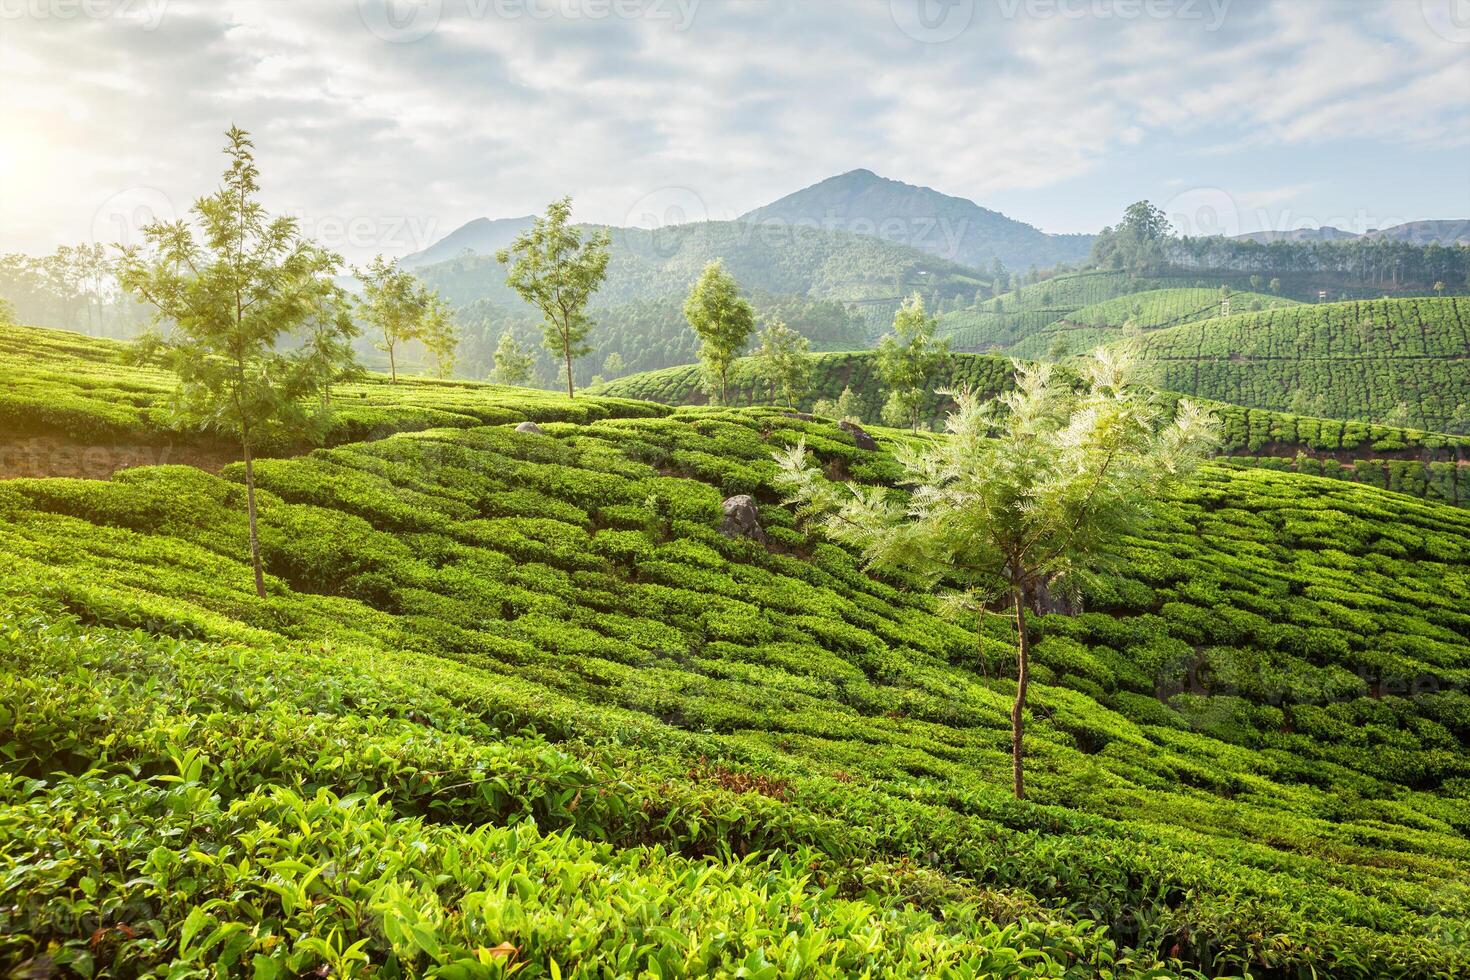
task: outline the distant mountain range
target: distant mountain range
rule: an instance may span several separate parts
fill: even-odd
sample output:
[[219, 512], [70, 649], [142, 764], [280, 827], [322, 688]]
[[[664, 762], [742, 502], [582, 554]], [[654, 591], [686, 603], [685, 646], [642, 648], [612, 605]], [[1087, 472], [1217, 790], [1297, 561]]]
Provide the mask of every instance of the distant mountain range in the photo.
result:
[[[823, 181], [744, 214], [736, 220], [750, 224], [836, 232], [833, 242], [845, 234], [879, 238], [891, 244], [989, 274], [997, 258], [1012, 271], [1024, 271], [1033, 265], [1042, 269], [1086, 259], [1095, 235], [1051, 235], [965, 199], [878, 176], [862, 168]], [[399, 262], [407, 268], [420, 268], [467, 255], [489, 255], [510, 243], [518, 232], [531, 224], [531, 216], [516, 218], [476, 218], [423, 250], [403, 257]], [[694, 225], [659, 229], [667, 236], [679, 237], [679, 228], [693, 229]], [[632, 238], [640, 229], [626, 229]], [[718, 226], [726, 222], [701, 222]]]
[[1342, 241], [1362, 238], [1400, 241], [1416, 245], [1439, 244], [1443, 245], [1470, 244], [1470, 220], [1431, 220], [1412, 222], [1361, 234], [1352, 233], [1331, 226], [1287, 231], [1261, 231], [1234, 236], [1238, 240], [1249, 240], [1267, 244], [1276, 241], [1300, 242], [1315, 241]]
[[529, 216], [499, 219], [477, 218], [467, 223], [423, 250], [403, 257], [398, 263], [405, 268], [418, 268], [457, 258], [466, 254], [479, 255], [493, 255], [497, 250], [509, 246], [519, 232], [531, 225], [534, 217]]

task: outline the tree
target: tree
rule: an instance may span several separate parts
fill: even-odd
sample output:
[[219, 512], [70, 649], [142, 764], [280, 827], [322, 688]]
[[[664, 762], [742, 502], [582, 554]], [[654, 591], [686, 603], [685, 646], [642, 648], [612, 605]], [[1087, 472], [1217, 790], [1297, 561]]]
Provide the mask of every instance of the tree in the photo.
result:
[[729, 369], [745, 346], [754, 327], [754, 313], [750, 304], [740, 296], [738, 284], [733, 277], [724, 271], [719, 259], [709, 263], [691, 289], [683, 308], [686, 320], [700, 341], [699, 356], [702, 364], [705, 390], [712, 395], [717, 393], [722, 404], [727, 403]]
[[1446, 287], [1443, 281], [1436, 281], [1433, 287], [1433, 291], [1435, 292], [1437, 297], [1442, 297], [1443, 293]]
[[1269, 283], [1268, 286], [1269, 291], [1274, 294], [1278, 294], [1282, 288], [1282, 284], [1280, 278], [1272, 278]]
[[396, 352], [399, 345], [422, 337], [433, 298], [425, 286], [410, 272], [399, 268], [395, 260], [386, 260], [378, 254], [366, 269], [355, 269], [354, 273], [363, 284], [363, 295], [358, 304], [359, 313], [376, 331], [379, 337], [375, 345], [389, 356], [390, 382], [396, 383]]
[[459, 331], [449, 306], [435, 294], [430, 293], [428, 297], [418, 336], [433, 359], [437, 376], [445, 379], [453, 370], [460, 340]]
[[610, 237], [605, 230], [592, 233], [584, 242], [581, 231], [570, 226], [571, 199], [566, 197], [549, 204], [545, 216], [536, 218], [531, 228], [520, 233], [509, 248], [497, 251], [497, 261], [510, 267], [506, 281], [524, 300], [542, 312], [545, 349], [562, 360], [568, 398], [574, 398], [572, 360], [592, 351], [586, 340], [593, 324], [587, 314], [588, 303], [605, 278], [609, 257]]
[[1172, 230], [1170, 222], [1165, 212], [1144, 199], [1129, 206], [1118, 229], [1120, 234], [1140, 242], [1153, 242], [1167, 237]]
[[[258, 202], [258, 174], [248, 133], [234, 126], [227, 133], [228, 165], [220, 189], [192, 207], [197, 230], [186, 220], [152, 223], [143, 230], [144, 245], [124, 248], [119, 261], [119, 284], [156, 308], [155, 326], [166, 326], [168, 333], [150, 332], [143, 341], [143, 351], [160, 354], [180, 378], [175, 403], [180, 418], [230, 433], [241, 445], [245, 478], [250, 552], [257, 596], [265, 596], [257, 523], [253, 455], [263, 444], [279, 439], [320, 441], [328, 421], [323, 393], [345, 367], [342, 345], [351, 326], [341, 315], [321, 316], [322, 307], [338, 297], [332, 279], [341, 269], [340, 257], [301, 237], [295, 218], [270, 218]], [[304, 349], [282, 351], [277, 342], [309, 328], [319, 336]]]
[[1214, 421], [1190, 401], [1181, 399], [1168, 422], [1158, 404], [1127, 383], [1128, 362], [1100, 349], [1085, 366], [1080, 391], [1046, 364], [1019, 367], [1014, 392], [984, 403], [972, 390], [950, 392], [959, 407], [947, 420], [948, 437], [913, 447], [900, 460], [910, 492], [904, 500], [888, 489], [829, 483], [810, 458], [804, 443], [776, 454], [779, 481], [805, 513], [817, 515], [826, 532], [837, 541], [859, 547], [870, 568], [904, 570], [942, 591], [946, 611], [976, 615], [978, 637], [987, 611], [997, 611], [1013, 621], [1017, 667], [1016, 693], [1011, 712], [1013, 788], [1017, 798], [1024, 798], [1024, 717], [1029, 679], [1028, 611], [1045, 608], [1056, 590], [1071, 590], [1118, 555], [1120, 543], [1146, 520], [1161, 489], [1191, 471], [1214, 441]]
[[861, 405], [859, 399], [850, 386], [845, 386], [839, 398], [835, 401], [828, 399], [820, 399], [813, 405], [812, 414], [839, 420], [850, 420], [861, 424]]
[[325, 411], [330, 409], [332, 386], [358, 379], [365, 373], [357, 360], [352, 340], [360, 334], [351, 314], [352, 300], [345, 290], [335, 282], [324, 283], [309, 296], [309, 311], [301, 331], [305, 335], [300, 353], [310, 361], [310, 368], [321, 380], [319, 394], [320, 410]]
[[1164, 246], [1172, 230], [1168, 216], [1147, 200], [1134, 203], [1127, 208], [1122, 222], [1115, 228], [1104, 228], [1093, 245], [1091, 260], [1097, 266], [1125, 269], [1135, 275], [1149, 272], [1164, 264], [1165, 258]]
[[1248, 278], [1252, 292], [1253, 291], [1259, 292], [1263, 281], [1261, 276], [1257, 275], [1253, 275]]
[[946, 342], [934, 338], [938, 320], [926, 314], [922, 298], [916, 293], [901, 306], [895, 317], [892, 332], [883, 338], [878, 347], [877, 365], [880, 376], [891, 392], [889, 400], [895, 406], [885, 421], [901, 410], [913, 431], [917, 432], [919, 412], [932, 375], [941, 366], [948, 354]]
[[760, 334], [760, 346], [755, 356], [758, 374], [770, 384], [773, 401], [779, 392], [784, 399], [788, 408], [793, 408], [809, 389], [812, 369], [809, 353], [810, 345], [807, 339], [789, 328], [781, 320], [773, 320]]
[[997, 258], [993, 261], [991, 273], [993, 281], [993, 290], [996, 296], [1009, 291], [1010, 286], [1010, 274], [1001, 259]]
[[609, 354], [604, 362], [602, 374], [606, 379], [614, 379], [623, 375], [626, 371], [625, 363], [621, 354], [615, 351]]
[[516, 341], [511, 331], [507, 328], [500, 336], [494, 355], [494, 376], [498, 383], [508, 385], [524, 385], [531, 375], [535, 357], [531, 352]]
[[16, 314], [14, 305], [9, 301], [0, 296], [0, 325], [9, 325], [16, 323]]

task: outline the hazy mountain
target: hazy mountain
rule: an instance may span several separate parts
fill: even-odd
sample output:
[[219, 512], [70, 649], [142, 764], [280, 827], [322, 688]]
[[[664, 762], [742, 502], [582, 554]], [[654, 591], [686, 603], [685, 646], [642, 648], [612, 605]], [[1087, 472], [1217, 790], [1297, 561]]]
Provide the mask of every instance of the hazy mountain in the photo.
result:
[[1267, 244], [1276, 241], [1300, 242], [1313, 241], [1337, 241], [1361, 238], [1382, 239], [1420, 245], [1439, 244], [1443, 245], [1470, 244], [1470, 220], [1458, 219], [1454, 220], [1431, 220], [1412, 222], [1370, 232], [1361, 235], [1328, 226], [1279, 232], [1275, 231], [1260, 231], [1235, 236], [1236, 240], [1249, 240]]
[[1470, 244], [1470, 220], [1457, 219], [1455, 220], [1430, 220], [1406, 223], [1383, 230], [1370, 232], [1366, 237], [1375, 238], [1382, 238], [1419, 245], [1439, 244], [1443, 245]]
[[1334, 241], [1352, 239], [1361, 236], [1330, 226], [1283, 231], [1259, 231], [1234, 236], [1235, 240], [1247, 240], [1267, 244], [1277, 241], [1296, 242], [1323, 241]]
[[404, 268], [417, 268], [456, 258], [464, 254], [489, 255], [510, 244], [518, 233], [532, 224], [532, 215], [518, 218], [491, 219], [482, 217], [470, 221], [423, 250], [405, 256], [398, 261]]
[[988, 271], [997, 257], [1015, 272], [1034, 266], [1045, 268], [1086, 259], [1095, 235], [1052, 235], [961, 198], [876, 175], [861, 168], [825, 180], [743, 215], [740, 221], [825, 228], [875, 236], [909, 246], [938, 257]]

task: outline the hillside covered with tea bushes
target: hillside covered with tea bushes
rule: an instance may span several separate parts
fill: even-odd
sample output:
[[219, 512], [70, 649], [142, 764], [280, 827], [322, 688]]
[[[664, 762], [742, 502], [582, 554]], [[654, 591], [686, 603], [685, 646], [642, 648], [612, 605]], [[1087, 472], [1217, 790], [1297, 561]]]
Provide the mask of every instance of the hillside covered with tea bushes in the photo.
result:
[[[1235, 465], [1269, 467], [1352, 481], [1470, 507], [1470, 469], [1460, 464], [1470, 450], [1470, 437], [1351, 421], [1312, 417], [1209, 401], [1209, 406], [1221, 425], [1221, 451]], [[852, 389], [864, 425], [877, 419], [886, 393], [873, 352], [815, 354], [811, 389], [796, 408], [809, 412], [820, 399], [835, 401], [847, 387]], [[670, 405], [705, 404], [709, 398], [700, 388], [700, 369], [693, 365], [629, 376], [593, 389], [596, 394], [654, 401]], [[968, 386], [990, 394], [1008, 390], [1014, 377], [1011, 359], [993, 355], [953, 354], [932, 384], [934, 389]], [[730, 396], [731, 405], [771, 404], [768, 386], [759, 379], [753, 359], [737, 361]], [[936, 424], [953, 403], [937, 394], [927, 397], [922, 415]]]
[[[171, 424], [170, 398], [177, 384], [174, 376], [156, 365], [134, 364], [133, 346], [118, 341], [86, 337], [67, 331], [0, 324], [0, 359], [5, 384], [0, 385], [0, 436], [14, 440], [53, 436], [76, 444], [101, 447], [116, 443], [219, 445], [219, 440], [206, 432], [180, 432]], [[616, 404], [605, 399], [585, 398], [572, 402], [551, 392], [463, 381], [406, 378], [391, 386], [385, 376], [370, 374], [335, 389], [335, 406], [327, 442], [332, 444], [433, 427], [464, 427], [535, 420], [590, 420], [616, 414], [664, 414], [658, 406]], [[305, 447], [281, 446], [282, 451]]]
[[[1215, 270], [1165, 269], [1154, 275], [1135, 275], [1118, 270], [1094, 269], [1051, 276], [1013, 289], [965, 309], [949, 311], [940, 317], [940, 331], [956, 351], [1020, 353], [1024, 356], [1041, 356], [1052, 341], [1038, 347], [1035, 334], [1071, 328], [1097, 328], [1100, 321], [1120, 327], [1131, 315], [1144, 329], [1186, 322], [1218, 310], [1221, 286], [1231, 288], [1236, 311], [1247, 311], [1258, 305], [1263, 309], [1317, 299], [1319, 287], [1328, 288], [1329, 284], [1307, 275], [1289, 274], [1273, 277]], [[1277, 292], [1264, 293], [1268, 278], [1275, 278]], [[1342, 289], [1331, 285], [1329, 294], [1337, 299]], [[1071, 353], [1084, 353], [1087, 348], [1075, 345]]]
[[1156, 378], [1162, 387], [1244, 405], [1350, 419], [1404, 424], [1441, 431], [1464, 432], [1470, 427], [1470, 302], [1461, 298], [1422, 298], [1322, 304], [1243, 314], [1176, 327], [1147, 335], [1140, 344], [1141, 356], [1153, 365]]
[[[1470, 969], [1470, 703], [1469, 518], [1464, 511], [1339, 482], [1213, 465], [1171, 499], [1147, 536], [1127, 542], [1120, 570], [1087, 590], [1085, 614], [1036, 621], [1030, 801], [1008, 792], [1009, 623], [941, 620], [925, 594], [864, 574], [852, 556], [803, 530], [773, 490], [771, 450], [803, 438], [829, 469], [872, 484], [895, 477], [889, 439], [867, 452], [832, 425], [762, 409], [614, 410], [608, 419], [545, 423], [542, 436], [499, 425], [429, 429], [258, 464], [268, 598], [252, 593], [238, 466], [217, 477], [185, 466], [131, 469], [108, 481], [28, 479], [0, 483], [0, 957], [31, 972], [228, 972], [463, 976], [738, 975], [1156, 976], [1210, 974], [1455, 977]], [[767, 544], [720, 534], [721, 497], [755, 494]]]
[[1227, 309], [1238, 313], [1299, 305], [1295, 301], [1274, 295], [1246, 292], [1223, 297], [1219, 289], [1194, 287], [1153, 290], [1122, 296], [1078, 309], [1008, 347], [1006, 354], [1033, 359], [1056, 359], [1085, 354], [1099, 346], [1124, 339], [1124, 327], [1130, 323], [1140, 331], [1161, 329], [1219, 317]]

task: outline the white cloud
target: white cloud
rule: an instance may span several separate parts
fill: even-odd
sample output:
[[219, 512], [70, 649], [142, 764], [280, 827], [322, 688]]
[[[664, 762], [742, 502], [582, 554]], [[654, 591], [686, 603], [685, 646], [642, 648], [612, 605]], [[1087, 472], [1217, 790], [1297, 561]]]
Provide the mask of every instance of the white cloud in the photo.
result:
[[[1306, 0], [1230, 4], [1217, 31], [1205, 18], [1129, 16], [1116, 0], [1054, 6], [975, 0], [972, 22], [953, 40], [924, 44], [896, 26], [887, 0], [843, 10], [790, 0], [520, 0], [520, 16], [502, 16], [510, 0], [388, 0], [443, 12], [436, 28], [413, 43], [392, 43], [366, 25], [356, 2], [170, 0], [155, 31], [138, 19], [29, 17], [0, 23], [0, 82], [9, 97], [0, 132], [0, 250], [39, 250], [91, 236], [97, 211], [131, 188], [159, 188], [180, 208], [215, 182], [222, 129], [234, 121], [254, 132], [271, 205], [294, 211], [352, 258], [414, 250], [473, 216], [523, 214], [569, 192], [586, 219], [618, 222], [665, 188], [688, 188], [711, 217], [728, 217], [825, 176], [857, 167], [971, 197], [1047, 186], [1097, 173], [1115, 153], [1146, 151], [1156, 139], [1178, 152], [1351, 141], [1435, 148], [1463, 146], [1470, 131], [1470, 60], [1465, 49], [1434, 33], [1412, 3], [1368, 5]], [[1168, 9], [1210, 12], [1203, 2]]]

